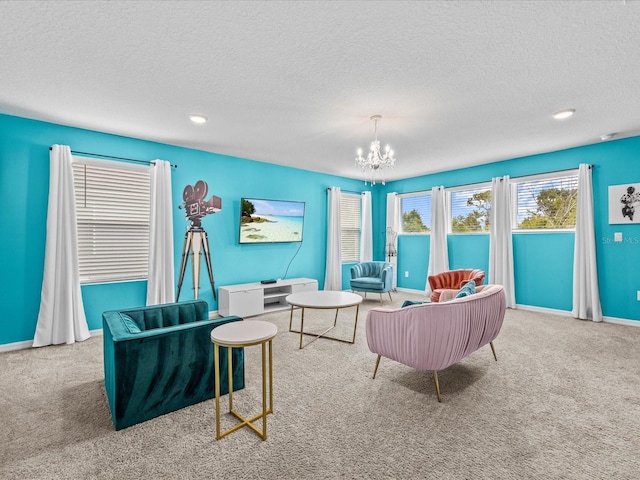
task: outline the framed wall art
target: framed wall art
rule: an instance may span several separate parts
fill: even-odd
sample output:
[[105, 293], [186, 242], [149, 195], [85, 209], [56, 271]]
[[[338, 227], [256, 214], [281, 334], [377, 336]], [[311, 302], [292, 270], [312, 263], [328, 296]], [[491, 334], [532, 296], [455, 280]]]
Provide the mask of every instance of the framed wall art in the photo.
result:
[[609, 224], [636, 224], [640, 223], [640, 182], [633, 184], [626, 184], [609, 186], [609, 196]]

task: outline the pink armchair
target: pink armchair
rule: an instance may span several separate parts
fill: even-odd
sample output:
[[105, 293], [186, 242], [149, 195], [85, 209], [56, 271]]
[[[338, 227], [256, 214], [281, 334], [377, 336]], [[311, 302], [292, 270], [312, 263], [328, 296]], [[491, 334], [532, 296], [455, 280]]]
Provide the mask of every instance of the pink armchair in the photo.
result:
[[438, 400], [441, 401], [437, 372], [454, 364], [489, 343], [494, 357], [497, 362], [493, 341], [498, 335], [504, 319], [506, 301], [503, 287], [499, 285], [487, 285], [478, 293], [441, 303], [424, 303], [393, 310], [378, 308], [369, 310], [366, 320], [366, 334], [369, 350], [378, 355], [373, 376], [374, 380], [382, 356], [396, 361], [421, 371], [432, 371]]
[[451, 270], [428, 276], [428, 282], [432, 292], [431, 297], [431, 302], [438, 302], [442, 291], [447, 289], [458, 290], [466, 283], [470, 280], [474, 280], [477, 287], [483, 284], [485, 277], [485, 273], [483, 270], [475, 269], [458, 269], [456, 270]]

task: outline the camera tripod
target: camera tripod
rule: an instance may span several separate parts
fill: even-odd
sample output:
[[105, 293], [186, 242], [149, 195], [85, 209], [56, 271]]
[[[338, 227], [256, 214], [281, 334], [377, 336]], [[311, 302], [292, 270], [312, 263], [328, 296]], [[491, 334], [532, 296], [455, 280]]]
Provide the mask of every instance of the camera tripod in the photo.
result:
[[190, 225], [185, 236], [181, 265], [177, 290], [176, 301], [178, 301], [184, 277], [187, 261], [190, 254], [192, 255], [192, 271], [193, 277], [194, 299], [198, 299], [200, 276], [200, 264], [201, 246], [203, 250], [214, 299], [217, 301], [212, 267], [207, 233], [200, 225]]

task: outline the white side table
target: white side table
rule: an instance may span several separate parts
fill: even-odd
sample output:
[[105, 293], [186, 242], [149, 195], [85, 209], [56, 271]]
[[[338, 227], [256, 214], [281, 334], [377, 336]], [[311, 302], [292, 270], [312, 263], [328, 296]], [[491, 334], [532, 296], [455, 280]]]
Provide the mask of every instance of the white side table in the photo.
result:
[[[272, 367], [272, 339], [277, 335], [277, 327], [269, 322], [254, 320], [245, 320], [226, 324], [216, 327], [211, 332], [210, 337], [214, 347], [214, 361], [216, 412], [216, 436], [218, 440], [244, 426], [248, 426], [258, 434], [264, 441], [267, 437], [267, 414], [273, 413], [273, 395], [272, 386], [273, 382]], [[237, 412], [233, 410], [233, 387], [232, 362], [228, 361], [229, 407], [229, 412], [235, 416], [241, 422], [221, 433], [220, 422], [220, 380], [219, 347], [228, 347], [228, 358], [232, 359], [232, 347], [247, 347], [261, 344], [262, 348], [262, 412], [250, 418], [246, 418]], [[268, 347], [269, 405], [267, 409], [267, 366], [266, 357], [267, 343]], [[254, 422], [262, 417], [262, 431], [255, 426]]]

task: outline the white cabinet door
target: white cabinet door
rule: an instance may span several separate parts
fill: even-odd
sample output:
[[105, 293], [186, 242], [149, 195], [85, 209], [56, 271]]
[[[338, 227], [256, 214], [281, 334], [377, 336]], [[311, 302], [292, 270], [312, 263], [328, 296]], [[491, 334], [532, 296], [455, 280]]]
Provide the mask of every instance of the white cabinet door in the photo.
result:
[[318, 289], [318, 285], [317, 281], [313, 280], [312, 281], [308, 281], [301, 283], [296, 283], [291, 285], [291, 293], [295, 293], [307, 291], [314, 291]]
[[263, 297], [263, 288], [254, 288], [256, 289], [238, 290], [229, 292], [229, 315], [235, 315], [243, 317], [257, 315], [263, 313], [264, 308]]

